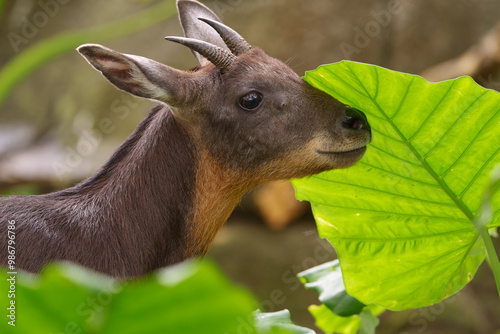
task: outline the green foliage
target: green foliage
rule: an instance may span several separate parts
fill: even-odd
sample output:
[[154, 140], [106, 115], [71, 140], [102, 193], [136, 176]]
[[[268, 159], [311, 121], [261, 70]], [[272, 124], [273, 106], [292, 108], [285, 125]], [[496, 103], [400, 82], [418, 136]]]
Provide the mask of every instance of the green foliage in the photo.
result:
[[[161, 270], [146, 278], [135, 281], [121, 283], [112, 279], [92, 273], [75, 265], [59, 264], [48, 266], [41, 275], [37, 276], [21, 273], [17, 275], [15, 303], [16, 307], [16, 327], [11, 327], [5, 320], [0, 323], [0, 333], [103, 333], [170, 333], [183, 334], [202, 333], [206, 334], [235, 333], [242, 331], [249, 333], [255, 333], [252, 314], [258, 304], [248, 293], [230, 283], [213, 264], [204, 261], [200, 263], [185, 263]], [[6, 311], [8, 301], [6, 293], [1, 293], [0, 306]], [[8, 291], [4, 271], [2, 275], [2, 291]]]
[[277, 311], [279, 312], [266, 313], [262, 313], [259, 311], [255, 311], [255, 320], [257, 332], [260, 334], [316, 334], [313, 330], [295, 325], [292, 323], [289, 311], [287, 310]]
[[[485, 246], [473, 223], [479, 212], [483, 195], [488, 183], [488, 174], [500, 160], [500, 94], [480, 87], [467, 77], [433, 84], [418, 76], [395, 72], [375, 66], [344, 61], [339, 63], [323, 66], [306, 74], [305, 80], [343, 102], [364, 111], [373, 129], [373, 141], [361, 162], [349, 169], [326, 172], [313, 177], [294, 181], [298, 198], [311, 202], [321, 236], [328, 238], [338, 252], [347, 292], [366, 304], [373, 303], [394, 310], [421, 307], [436, 303], [456, 292], [471, 280], [485, 256]], [[491, 219], [485, 223], [489, 229], [500, 225], [500, 197], [498, 191], [491, 193]]]
[[78, 46], [85, 43], [98, 43], [119, 38], [146, 29], [163, 21], [176, 14], [176, 7], [174, 1], [165, 0], [150, 8], [125, 19], [116, 22], [112, 22], [98, 27], [92, 27], [81, 30], [66, 32], [44, 40], [26, 49], [3, 67], [0, 71], [0, 106], [14, 87], [25, 77], [53, 58], [69, 51], [73, 51]]
[[312, 268], [302, 272], [297, 275], [304, 284], [306, 288], [315, 290], [319, 295], [319, 300], [329, 308], [334, 313], [340, 316], [345, 317], [361, 313], [365, 305], [346, 293], [343, 281], [342, 273], [340, 267], [339, 261], [335, 260]]
[[298, 276], [307, 288], [315, 290], [319, 295], [319, 300], [324, 304], [320, 306], [314, 305], [309, 307], [310, 312], [316, 320], [316, 325], [327, 333], [340, 333], [345, 334], [358, 333], [363, 334], [374, 333], [379, 323], [377, 316], [385, 311], [384, 308], [373, 305], [366, 306], [353, 297], [347, 294], [343, 281], [339, 261], [335, 260], [309, 269], [298, 274]]
[[333, 313], [325, 304], [321, 305], [312, 305], [308, 308], [310, 312], [316, 320], [316, 325], [326, 333], [357, 334], [355, 333], [364, 334], [375, 333], [375, 330], [379, 323], [377, 316], [384, 312], [384, 308], [372, 304], [367, 306], [358, 314], [346, 317], [342, 317]]

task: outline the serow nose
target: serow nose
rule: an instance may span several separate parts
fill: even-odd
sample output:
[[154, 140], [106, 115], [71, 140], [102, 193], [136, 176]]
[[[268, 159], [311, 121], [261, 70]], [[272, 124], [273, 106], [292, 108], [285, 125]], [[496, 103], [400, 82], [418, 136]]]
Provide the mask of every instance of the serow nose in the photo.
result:
[[351, 107], [346, 107], [345, 113], [346, 119], [342, 123], [342, 127], [347, 129], [356, 130], [366, 130], [370, 131], [370, 127], [365, 114], [361, 111], [355, 108]]

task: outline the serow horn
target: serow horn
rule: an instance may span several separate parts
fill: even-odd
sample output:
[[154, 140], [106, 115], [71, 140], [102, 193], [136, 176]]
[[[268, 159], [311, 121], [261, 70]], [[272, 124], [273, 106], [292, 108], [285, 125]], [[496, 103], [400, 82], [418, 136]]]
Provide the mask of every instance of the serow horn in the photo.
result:
[[171, 36], [167, 36], [165, 39], [185, 46], [199, 53], [206, 58], [218, 68], [222, 73], [233, 63], [236, 58], [237, 57], [224, 49], [206, 42], [190, 38], [177, 37]]
[[232, 53], [236, 56], [248, 52], [252, 47], [244, 38], [235, 31], [229, 27], [217, 21], [205, 18], [200, 18], [198, 19], [206, 23], [212, 27], [218, 33]]

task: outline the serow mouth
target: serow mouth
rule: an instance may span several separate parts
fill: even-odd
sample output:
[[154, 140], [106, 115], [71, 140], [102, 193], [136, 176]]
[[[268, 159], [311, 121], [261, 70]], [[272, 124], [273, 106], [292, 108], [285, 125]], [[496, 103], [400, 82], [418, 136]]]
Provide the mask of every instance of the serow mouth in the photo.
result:
[[345, 151], [330, 151], [316, 150], [316, 152], [323, 155], [327, 155], [344, 158], [355, 157], [356, 157], [363, 154], [366, 150], [366, 146], [364, 146], [353, 150]]

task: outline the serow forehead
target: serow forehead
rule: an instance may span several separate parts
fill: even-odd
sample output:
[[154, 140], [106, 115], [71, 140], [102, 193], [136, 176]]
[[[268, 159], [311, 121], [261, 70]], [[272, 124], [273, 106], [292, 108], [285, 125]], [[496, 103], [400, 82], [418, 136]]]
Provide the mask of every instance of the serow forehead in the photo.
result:
[[268, 55], [258, 47], [254, 47], [247, 53], [239, 56], [233, 64], [227, 74], [225, 74], [227, 80], [229, 81], [247, 79], [245, 80], [268, 81], [284, 82], [284, 80], [291, 81], [301, 81], [300, 77], [289, 67], [281, 61]]

